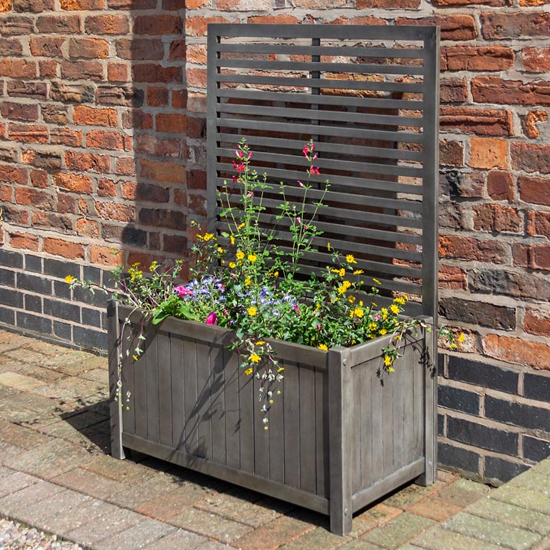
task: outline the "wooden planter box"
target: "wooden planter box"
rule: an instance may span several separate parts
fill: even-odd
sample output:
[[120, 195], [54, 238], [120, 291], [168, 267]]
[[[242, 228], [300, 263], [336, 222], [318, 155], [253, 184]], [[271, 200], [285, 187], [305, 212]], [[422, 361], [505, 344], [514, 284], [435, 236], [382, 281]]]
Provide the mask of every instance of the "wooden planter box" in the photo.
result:
[[[269, 430], [265, 430], [257, 400], [258, 382], [239, 368], [236, 354], [226, 350], [233, 332], [217, 327], [171, 318], [146, 332], [145, 351], [139, 361], [125, 360], [122, 367], [122, 393], [130, 392], [129, 408], [121, 407], [113, 400], [111, 409], [112, 455], [124, 459], [124, 448], [132, 449], [313, 510], [330, 516], [331, 531], [341, 534], [350, 532], [352, 514], [407, 482], [421, 476], [424, 483], [432, 483], [434, 475], [434, 383], [432, 370], [426, 363], [428, 338], [410, 339], [392, 374], [379, 374], [382, 367], [381, 348], [387, 343], [385, 338], [348, 348], [333, 349], [327, 352], [309, 347], [277, 341], [271, 341], [285, 367], [282, 395], [277, 398], [270, 415]], [[121, 328], [131, 309], [112, 303], [108, 306], [111, 396], [115, 395], [118, 377], [116, 358]], [[132, 344], [123, 337], [124, 348]], [[126, 326], [126, 335], [133, 331]]]

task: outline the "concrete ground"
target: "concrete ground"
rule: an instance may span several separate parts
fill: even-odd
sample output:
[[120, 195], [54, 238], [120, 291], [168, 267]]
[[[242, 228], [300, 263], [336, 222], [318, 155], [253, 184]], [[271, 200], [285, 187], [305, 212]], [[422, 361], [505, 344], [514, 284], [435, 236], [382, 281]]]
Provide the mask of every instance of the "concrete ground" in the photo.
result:
[[10, 518], [91, 549], [219, 550], [226, 547], [247, 550], [335, 550], [411, 550], [415, 549], [444, 550], [550, 549], [550, 460], [496, 490], [442, 471], [432, 487], [408, 486], [355, 516], [352, 535], [344, 538], [330, 534], [326, 517], [142, 455], [119, 462], [108, 455], [109, 433], [106, 359], [0, 330], [0, 516]]

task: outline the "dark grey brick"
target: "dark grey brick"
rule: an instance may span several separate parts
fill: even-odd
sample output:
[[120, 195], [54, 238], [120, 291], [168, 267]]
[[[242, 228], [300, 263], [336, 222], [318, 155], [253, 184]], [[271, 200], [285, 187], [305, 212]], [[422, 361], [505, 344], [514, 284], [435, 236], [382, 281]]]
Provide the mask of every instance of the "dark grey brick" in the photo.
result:
[[97, 307], [105, 307], [108, 299], [107, 295], [101, 290], [96, 290], [93, 294], [90, 290], [84, 289], [81, 287], [77, 287], [73, 289], [74, 296], [74, 300], [80, 302]]
[[54, 333], [56, 336], [65, 340], [71, 341], [71, 325], [57, 321], [54, 321]]
[[80, 322], [80, 308], [78, 305], [57, 300], [52, 300], [46, 299], [44, 302], [44, 314], [68, 321]]
[[87, 308], [82, 308], [82, 318], [81, 322], [83, 325], [101, 328], [101, 316], [99, 311]]
[[516, 312], [514, 308], [504, 307], [476, 301], [464, 300], [454, 297], [452, 298], [444, 298], [440, 300], [439, 308], [440, 314], [449, 320], [455, 320], [475, 324], [482, 326], [503, 330], [513, 330], [516, 325]]
[[44, 259], [44, 272], [45, 274], [64, 279], [68, 274], [76, 278], [80, 278], [80, 265], [57, 260], [49, 259]]
[[506, 482], [530, 468], [524, 464], [520, 464], [495, 457], [488, 456], [485, 460], [485, 477], [491, 479], [495, 479]]
[[445, 359], [446, 357], [445, 355], [440, 353], [438, 356], [438, 375], [440, 376], [444, 376]]
[[479, 465], [480, 457], [477, 453], [450, 445], [445, 443], [440, 443], [438, 446], [438, 462], [442, 465], [473, 473], [479, 473]]
[[438, 414], [438, 435], [440, 436], [444, 436], [445, 434], [445, 429], [444, 431], [445, 423], [445, 419], [444, 415]]
[[42, 313], [42, 297], [38, 296], [26, 294], [25, 297], [25, 310], [34, 312], [38, 313]]
[[101, 284], [101, 277], [102, 271], [96, 267], [88, 266], [83, 266], [83, 280], [92, 282], [96, 284]]
[[447, 408], [472, 414], [478, 415], [479, 413], [480, 395], [460, 389], [441, 385], [438, 388], [438, 403], [439, 405]]
[[70, 300], [72, 299], [72, 292], [69, 285], [65, 282], [59, 281], [53, 281], [54, 291], [54, 295], [58, 297]]
[[44, 334], [51, 334], [52, 330], [52, 324], [51, 320], [44, 317], [38, 316], [23, 312], [19, 311], [17, 313], [17, 326], [31, 331], [38, 332]]
[[0, 304], [1, 304], [17, 308], [23, 308], [23, 297], [22, 293], [16, 290], [8, 289], [4, 288], [0, 288]]
[[523, 437], [523, 453], [525, 458], [533, 461], [538, 462], [550, 456], [550, 442], [525, 435]]
[[42, 258], [33, 255], [27, 254], [25, 256], [25, 270], [28, 271], [38, 273], [42, 273]]
[[545, 376], [529, 373], [525, 373], [524, 378], [524, 393], [525, 397], [545, 402], [550, 402], [550, 376]]
[[477, 423], [462, 419], [448, 417], [447, 422], [447, 434], [448, 438], [467, 444], [513, 456], [517, 456], [518, 452], [518, 434], [492, 428]]
[[24, 273], [17, 273], [17, 287], [24, 290], [27, 290], [41, 294], [47, 295], [51, 295], [51, 282], [49, 279], [42, 277], [28, 274]]
[[14, 310], [8, 309], [9, 308], [0, 307], [0, 322], [8, 325], [15, 326], [15, 314]]
[[9, 251], [2, 249], [0, 249], [0, 266], [4, 267], [23, 268], [23, 256], [20, 252]]
[[74, 342], [85, 347], [103, 350], [107, 349], [107, 334], [103, 332], [76, 326], [73, 326], [73, 332]]
[[467, 382], [481, 386], [510, 393], [517, 394], [519, 376], [518, 372], [497, 366], [471, 360], [456, 356], [449, 356], [449, 362], [448, 367], [449, 379]]
[[15, 286], [15, 272], [5, 269], [0, 268], [0, 285], [7, 286], [14, 288]]
[[542, 408], [495, 398], [490, 396], [485, 396], [485, 416], [498, 421], [517, 426], [542, 430], [550, 432], [550, 411]]

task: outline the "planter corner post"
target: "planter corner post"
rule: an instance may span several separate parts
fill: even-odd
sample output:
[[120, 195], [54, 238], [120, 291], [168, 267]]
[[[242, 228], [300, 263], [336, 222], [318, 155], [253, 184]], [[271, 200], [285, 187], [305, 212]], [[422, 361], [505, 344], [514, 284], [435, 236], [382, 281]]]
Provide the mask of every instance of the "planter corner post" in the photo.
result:
[[121, 459], [125, 458], [124, 450], [122, 444], [122, 429], [123, 431], [121, 401], [119, 389], [119, 382], [120, 378], [119, 365], [120, 327], [118, 316], [118, 307], [116, 301], [110, 300], [107, 307], [108, 349], [109, 387], [110, 412], [111, 454], [114, 458]]
[[343, 537], [352, 531], [352, 517], [353, 513], [352, 502], [351, 466], [352, 453], [350, 448], [352, 427], [352, 409], [350, 405], [352, 397], [351, 367], [349, 363], [348, 352], [343, 348], [337, 347], [328, 351], [328, 377], [329, 451], [330, 531]]

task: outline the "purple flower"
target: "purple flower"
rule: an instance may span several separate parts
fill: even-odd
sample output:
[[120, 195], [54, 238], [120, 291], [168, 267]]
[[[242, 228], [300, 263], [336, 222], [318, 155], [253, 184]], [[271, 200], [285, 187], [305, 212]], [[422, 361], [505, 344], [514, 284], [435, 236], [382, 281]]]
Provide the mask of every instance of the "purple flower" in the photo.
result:
[[211, 325], [217, 325], [217, 315], [215, 312], [211, 312], [208, 316], [206, 320], [206, 324]]

